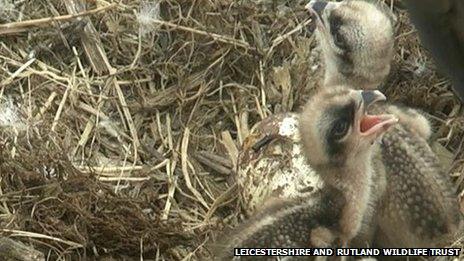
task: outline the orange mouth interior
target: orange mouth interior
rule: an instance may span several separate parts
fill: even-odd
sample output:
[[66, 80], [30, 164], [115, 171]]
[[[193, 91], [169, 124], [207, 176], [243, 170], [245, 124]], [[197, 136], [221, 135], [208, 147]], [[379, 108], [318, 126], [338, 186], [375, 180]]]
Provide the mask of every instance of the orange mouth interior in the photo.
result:
[[383, 121], [380, 117], [371, 115], [364, 115], [362, 119], [361, 120], [360, 126], [360, 130], [363, 134], [364, 133], [368, 131], [377, 125], [383, 122]]

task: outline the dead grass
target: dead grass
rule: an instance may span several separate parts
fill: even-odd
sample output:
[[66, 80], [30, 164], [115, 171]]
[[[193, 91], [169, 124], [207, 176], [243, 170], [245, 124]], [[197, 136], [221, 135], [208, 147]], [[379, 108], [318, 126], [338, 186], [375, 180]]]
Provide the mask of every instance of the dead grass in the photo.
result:
[[[161, 2], [132, 0], [117, 1], [45, 0], [27, 2], [3, 0], [10, 4], [0, 17], [0, 86], [1, 90], [0, 135], [0, 221], [1, 233], [35, 247], [51, 259], [82, 259], [108, 257], [120, 258], [203, 259], [209, 255], [204, 246], [215, 232], [240, 220], [241, 214], [230, 169], [234, 167], [237, 151], [252, 125], [274, 112], [297, 111], [322, 76], [308, 15], [302, 8], [305, 1], [166, 0]], [[395, 64], [385, 90], [390, 99], [423, 109], [433, 117], [437, 140], [455, 157], [451, 172], [461, 190], [464, 174], [464, 154], [461, 146], [464, 133], [464, 118], [447, 82], [436, 74], [433, 64], [419, 45], [416, 35], [403, 12], [396, 10], [399, 16], [397, 50]]]

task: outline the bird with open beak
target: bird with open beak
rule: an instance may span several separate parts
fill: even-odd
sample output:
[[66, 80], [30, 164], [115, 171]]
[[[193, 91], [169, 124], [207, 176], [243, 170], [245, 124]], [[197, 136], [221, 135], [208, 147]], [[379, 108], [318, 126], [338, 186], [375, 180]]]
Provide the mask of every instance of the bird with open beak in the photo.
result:
[[343, 86], [337, 86], [332, 88], [324, 89], [308, 101], [300, 119], [300, 133], [303, 147], [309, 163], [326, 183], [342, 191], [346, 203], [343, 208], [340, 220], [340, 238], [342, 243], [346, 245], [358, 234], [365, 214], [371, 201], [372, 177], [375, 170], [373, 166], [372, 159], [378, 146], [376, 142], [388, 129], [397, 123], [398, 119], [392, 114], [369, 115], [368, 110], [373, 103], [387, 99], [380, 91], [353, 90]]
[[373, 104], [387, 99], [381, 92], [370, 90], [352, 90], [342, 85], [332, 88], [323, 88], [309, 100], [302, 114], [306, 116], [300, 123], [300, 130], [305, 154], [307, 154], [309, 163], [314, 167], [326, 184], [320, 191], [310, 197], [291, 199], [280, 199], [270, 204], [233, 231], [226, 234], [223, 239], [216, 242], [218, 256], [226, 259], [232, 256], [234, 248], [286, 248], [346, 246], [359, 231], [367, 206], [370, 202], [371, 186], [371, 178], [373, 171], [372, 156], [382, 135], [397, 123], [396, 116], [389, 114], [370, 114], [369, 109]]

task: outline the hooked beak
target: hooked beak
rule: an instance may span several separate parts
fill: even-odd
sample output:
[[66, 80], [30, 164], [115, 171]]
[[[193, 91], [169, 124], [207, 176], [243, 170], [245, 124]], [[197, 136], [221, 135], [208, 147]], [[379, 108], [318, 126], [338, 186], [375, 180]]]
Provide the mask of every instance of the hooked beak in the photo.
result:
[[359, 118], [359, 129], [361, 137], [367, 138], [367, 140], [372, 141], [379, 137], [384, 133], [392, 126], [396, 124], [398, 120], [394, 115], [390, 114], [368, 115], [366, 110], [373, 104], [380, 101], [385, 101], [386, 97], [380, 91], [376, 90], [360, 90], [361, 104], [359, 108], [357, 113]]
[[309, 10], [310, 13], [316, 21], [317, 26], [324, 27], [323, 13], [328, 7], [334, 4], [334, 3], [329, 2], [322, 0], [312, 0], [304, 7]]
[[324, 10], [328, 4], [328, 2], [322, 1], [312, 0], [304, 7], [307, 9], [314, 15], [318, 17], [318, 18], [322, 20], [322, 14]]

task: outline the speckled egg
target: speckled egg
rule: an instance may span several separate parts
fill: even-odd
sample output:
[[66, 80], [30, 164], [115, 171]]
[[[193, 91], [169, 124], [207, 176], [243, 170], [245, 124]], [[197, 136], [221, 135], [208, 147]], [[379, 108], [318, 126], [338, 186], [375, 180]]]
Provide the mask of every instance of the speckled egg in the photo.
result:
[[236, 176], [243, 205], [247, 213], [251, 213], [262, 207], [271, 197], [284, 198], [291, 198], [303, 196], [307, 196], [313, 193], [323, 185], [322, 180], [309, 165], [306, 161], [302, 148], [299, 142], [300, 138], [298, 126], [298, 114], [292, 113], [286, 113], [269, 116], [253, 127], [250, 134], [245, 140], [240, 152], [238, 162]]

